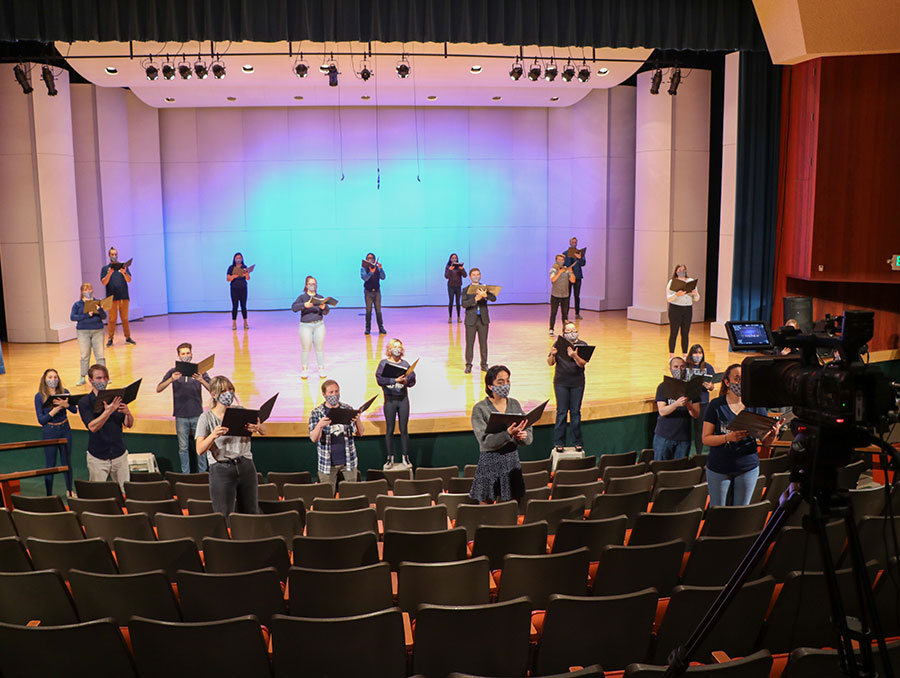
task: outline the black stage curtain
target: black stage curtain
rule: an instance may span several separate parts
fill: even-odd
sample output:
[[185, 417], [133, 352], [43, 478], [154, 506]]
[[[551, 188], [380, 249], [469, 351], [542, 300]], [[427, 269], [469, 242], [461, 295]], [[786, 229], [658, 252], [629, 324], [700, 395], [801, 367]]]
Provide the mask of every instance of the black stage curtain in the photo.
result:
[[190, 41], [197, 40], [274, 42], [284, 40], [340, 41], [463, 42], [516, 45], [630, 47], [726, 51], [765, 51], [765, 42], [751, 0], [1, 0], [0, 5], [0, 41]]
[[773, 302], [779, 156], [782, 68], [772, 64], [768, 53], [742, 53], [739, 76], [740, 83], [738, 109], [735, 226], [731, 320], [770, 320]]

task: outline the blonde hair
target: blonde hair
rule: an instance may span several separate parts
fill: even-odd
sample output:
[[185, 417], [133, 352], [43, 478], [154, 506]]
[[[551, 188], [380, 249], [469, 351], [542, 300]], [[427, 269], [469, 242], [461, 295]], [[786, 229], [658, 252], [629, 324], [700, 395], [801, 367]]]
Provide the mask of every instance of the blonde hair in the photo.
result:
[[46, 384], [46, 376], [51, 372], [55, 372], [59, 381], [56, 391], [56, 394], [64, 394], [66, 390], [64, 386], [57, 370], [53, 368], [47, 368], [44, 372], [41, 378], [39, 388], [39, 392], [44, 399], [50, 396], [51, 394]]
[[388, 342], [385, 351], [385, 357], [393, 357], [391, 353], [391, 349], [394, 344], [399, 344], [401, 351], [401, 358], [405, 353], [405, 349], [401, 340], [394, 338]]
[[90, 287], [93, 291], [93, 287], [91, 282], [83, 282], [80, 287], [80, 291], [83, 295], [84, 289]]
[[214, 407], [220, 394], [226, 391], [234, 391], [234, 385], [228, 378], [222, 375], [219, 375], [212, 378], [209, 383], [209, 390], [211, 398], [211, 403], [210, 407]]

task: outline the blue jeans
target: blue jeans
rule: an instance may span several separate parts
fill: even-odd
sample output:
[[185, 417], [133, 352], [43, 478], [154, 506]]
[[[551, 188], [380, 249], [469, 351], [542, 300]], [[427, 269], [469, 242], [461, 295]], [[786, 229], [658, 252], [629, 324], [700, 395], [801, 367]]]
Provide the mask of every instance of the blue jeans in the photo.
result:
[[652, 443], [654, 454], [654, 460], [668, 460], [684, 458], [688, 455], [691, 441], [677, 441], [667, 439], [655, 434]]
[[315, 347], [317, 362], [320, 372], [324, 367], [324, 349], [325, 327], [323, 319], [318, 321], [306, 323], [301, 322], [299, 325], [299, 336], [301, 343], [301, 364], [303, 370], [307, 370], [309, 362], [309, 355], [311, 347]]
[[[706, 473], [710, 502], [710, 506], [722, 506], [729, 505], [740, 506], [749, 504], [756, 486], [759, 473], [758, 466], [748, 471], [737, 474], [724, 474], [715, 472], [707, 468]], [[727, 504], [728, 494], [733, 485], [733, 495], [731, 504]]]
[[[195, 436], [199, 417], [176, 417], [175, 421], [181, 467], [183, 473], [191, 473], [190, 463], [189, 440]], [[198, 472], [202, 472], [207, 471], [208, 464], [206, 454], [197, 456], [197, 466]]]
[[583, 440], [581, 426], [581, 406], [585, 389], [584, 385], [573, 387], [567, 387], [554, 384], [557, 407], [556, 421], [554, 428], [554, 445], [558, 447], [565, 446], [567, 431], [567, 414], [569, 414], [569, 423], [571, 424], [574, 443], [579, 446], [583, 445]]

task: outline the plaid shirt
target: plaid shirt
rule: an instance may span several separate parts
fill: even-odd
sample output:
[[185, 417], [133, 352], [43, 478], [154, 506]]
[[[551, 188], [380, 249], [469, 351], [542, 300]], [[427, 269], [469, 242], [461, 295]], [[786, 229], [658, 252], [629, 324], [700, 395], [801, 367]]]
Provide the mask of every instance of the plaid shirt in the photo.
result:
[[[327, 474], [331, 472], [331, 450], [332, 434], [329, 426], [324, 428], [317, 444], [318, 460], [318, 473]], [[357, 432], [356, 424], [354, 423], [348, 426], [342, 425], [345, 444], [346, 464], [347, 471], [357, 469], [357, 457], [354, 438]], [[310, 412], [309, 421], [309, 431], [312, 432], [320, 420], [326, 417], [325, 412], [326, 404], [323, 403]], [[337, 407], [352, 409], [347, 403], [340, 402]]]

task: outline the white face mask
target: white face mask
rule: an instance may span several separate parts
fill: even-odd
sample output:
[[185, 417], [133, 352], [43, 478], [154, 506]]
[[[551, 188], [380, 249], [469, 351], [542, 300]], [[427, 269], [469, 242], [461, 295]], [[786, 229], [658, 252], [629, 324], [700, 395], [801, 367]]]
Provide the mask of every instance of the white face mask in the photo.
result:
[[576, 331], [574, 332], [568, 332], [564, 333], [564, 335], [565, 339], [569, 341], [574, 343], [578, 338], [578, 332]]
[[217, 399], [219, 403], [226, 407], [228, 407], [233, 403], [234, 399], [234, 392], [230, 391], [227, 391], [220, 393]]
[[327, 404], [331, 407], [335, 407], [339, 404], [340, 400], [340, 394], [334, 395], [325, 395], [324, 397]]
[[399, 347], [392, 347], [391, 350], [391, 355], [396, 358], [398, 358], [402, 355], [403, 351], [403, 349]]
[[703, 355], [701, 354], [693, 354], [691, 357], [692, 361], [696, 364], [700, 364], [703, 360]]
[[118, 261], [118, 259], [117, 254], [110, 254], [110, 262], [113, 263], [117, 263]]
[[59, 385], [59, 380], [58, 378], [54, 378], [48, 377], [46, 381], [47, 386], [52, 389], [56, 389]]
[[671, 369], [672, 377], [676, 379], [684, 379], [684, 368], [680, 367], [675, 367]]
[[181, 356], [179, 357], [179, 361], [184, 362], [192, 362], [192, 354], [187, 354], [189, 355]]

